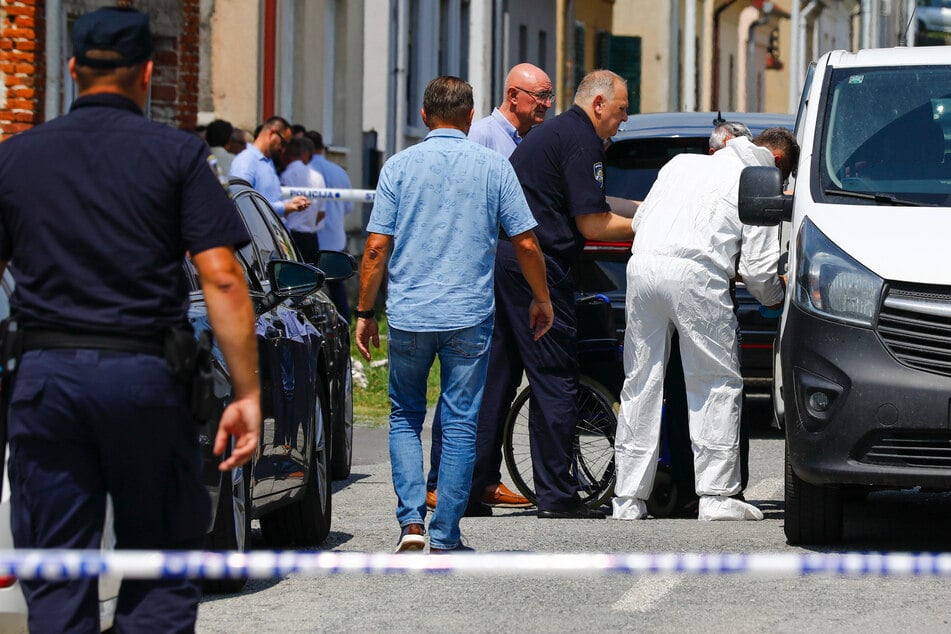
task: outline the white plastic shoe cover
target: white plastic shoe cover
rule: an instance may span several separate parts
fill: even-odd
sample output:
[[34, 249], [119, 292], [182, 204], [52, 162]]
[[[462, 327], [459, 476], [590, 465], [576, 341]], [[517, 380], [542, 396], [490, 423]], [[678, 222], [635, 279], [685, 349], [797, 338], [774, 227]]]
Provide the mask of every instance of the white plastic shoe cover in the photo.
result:
[[646, 519], [647, 515], [647, 510], [646, 501], [635, 497], [614, 497], [612, 501], [612, 518], [620, 520], [637, 520]]
[[698, 519], [704, 521], [754, 520], [760, 520], [764, 518], [763, 513], [755, 506], [735, 498], [724, 496], [701, 496], [699, 503], [699, 510]]

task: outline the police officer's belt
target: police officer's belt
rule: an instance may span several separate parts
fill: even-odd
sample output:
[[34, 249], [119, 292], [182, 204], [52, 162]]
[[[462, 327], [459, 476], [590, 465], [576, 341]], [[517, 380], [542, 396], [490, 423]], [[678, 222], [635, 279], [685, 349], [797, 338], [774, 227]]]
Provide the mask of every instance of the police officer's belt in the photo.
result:
[[165, 357], [164, 335], [140, 336], [142, 337], [108, 334], [80, 333], [43, 329], [36, 329], [23, 331], [23, 351], [42, 349], [93, 349], [110, 351], [147, 354], [161, 357]]

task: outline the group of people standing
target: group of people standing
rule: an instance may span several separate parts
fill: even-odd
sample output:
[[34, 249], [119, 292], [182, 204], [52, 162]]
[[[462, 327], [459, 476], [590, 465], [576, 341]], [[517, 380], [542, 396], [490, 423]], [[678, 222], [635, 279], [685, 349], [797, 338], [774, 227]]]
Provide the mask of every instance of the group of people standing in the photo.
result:
[[[644, 203], [605, 196], [605, 143], [627, 119], [628, 97], [625, 79], [608, 70], [593, 71], [582, 79], [569, 110], [543, 123], [554, 97], [549, 77], [535, 65], [519, 64], [507, 75], [503, 102], [488, 116], [474, 123], [472, 89], [461, 78], [436, 77], [424, 92], [421, 116], [430, 131], [423, 142], [395, 155], [384, 166], [369, 224], [356, 325], [357, 346], [367, 360], [380, 341], [374, 306], [385, 278], [390, 372], [390, 452], [400, 529], [397, 552], [425, 549], [427, 506], [434, 511], [428, 528], [430, 552], [466, 551], [459, 529], [460, 517], [492, 515], [491, 506], [521, 507], [530, 503], [501, 484], [502, 422], [525, 372], [535, 397], [528, 422], [539, 519], [603, 519], [607, 513], [581, 504], [572, 465], [578, 379], [575, 292], [570, 270], [588, 240], [634, 241], [629, 267], [624, 382], [616, 445], [618, 481], [611, 517], [642, 520], [656, 469], [664, 371], [671, 335], [679, 331], [684, 360], [700, 519], [759, 519], [763, 514], [741, 499], [738, 444], [741, 383], [729, 283], [739, 272], [756, 298], [771, 306], [783, 300], [783, 285], [777, 273], [779, 242], [774, 229], [743, 227], [736, 212], [738, 176], [746, 165], [777, 165], [789, 176], [799, 151], [790, 132], [771, 128], [752, 141], [736, 127], [723, 128], [724, 149], [711, 156], [677, 157], [663, 171]], [[426, 411], [426, 379], [436, 356], [441, 362], [441, 394], [435, 413], [430, 475], [424, 476], [421, 434]]]
[[[320, 133], [289, 122], [281, 116], [272, 116], [262, 123], [256, 131], [253, 142], [231, 160], [227, 176], [245, 180], [268, 200], [289, 231], [304, 261], [316, 265], [319, 250], [345, 250], [347, 242], [344, 219], [353, 209], [353, 202], [319, 198], [313, 201], [308, 196], [295, 196], [285, 200], [280, 189], [284, 187], [351, 189], [351, 181], [343, 168], [326, 157], [323, 138]], [[349, 323], [351, 317], [349, 302], [343, 281], [328, 282], [328, 293], [341, 316]]]

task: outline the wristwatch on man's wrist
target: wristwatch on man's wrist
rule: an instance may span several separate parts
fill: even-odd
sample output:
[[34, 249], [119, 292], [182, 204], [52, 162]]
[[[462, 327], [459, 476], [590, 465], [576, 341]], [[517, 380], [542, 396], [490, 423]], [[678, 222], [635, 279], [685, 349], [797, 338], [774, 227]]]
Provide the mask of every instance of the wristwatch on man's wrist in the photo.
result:
[[362, 310], [356, 309], [358, 310], [354, 310], [354, 314], [357, 318], [368, 319], [375, 318], [375, 310], [372, 309], [368, 310]]

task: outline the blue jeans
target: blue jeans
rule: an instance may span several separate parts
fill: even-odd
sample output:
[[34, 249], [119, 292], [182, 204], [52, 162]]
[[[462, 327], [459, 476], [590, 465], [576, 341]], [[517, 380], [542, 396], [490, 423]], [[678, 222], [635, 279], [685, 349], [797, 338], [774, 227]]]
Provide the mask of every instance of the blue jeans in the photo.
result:
[[430, 369], [437, 354], [440, 361], [442, 440], [443, 448], [439, 471], [439, 499], [429, 525], [430, 546], [449, 550], [460, 543], [459, 522], [467, 506], [475, 454], [476, 425], [485, 384], [489, 345], [493, 326], [493, 315], [473, 327], [441, 332], [411, 332], [389, 327], [389, 393], [391, 404], [389, 443], [393, 482], [398, 501], [396, 515], [401, 527], [411, 524], [423, 524], [426, 511], [426, 492], [422, 447], [420, 436], [426, 412], [426, 386]]

